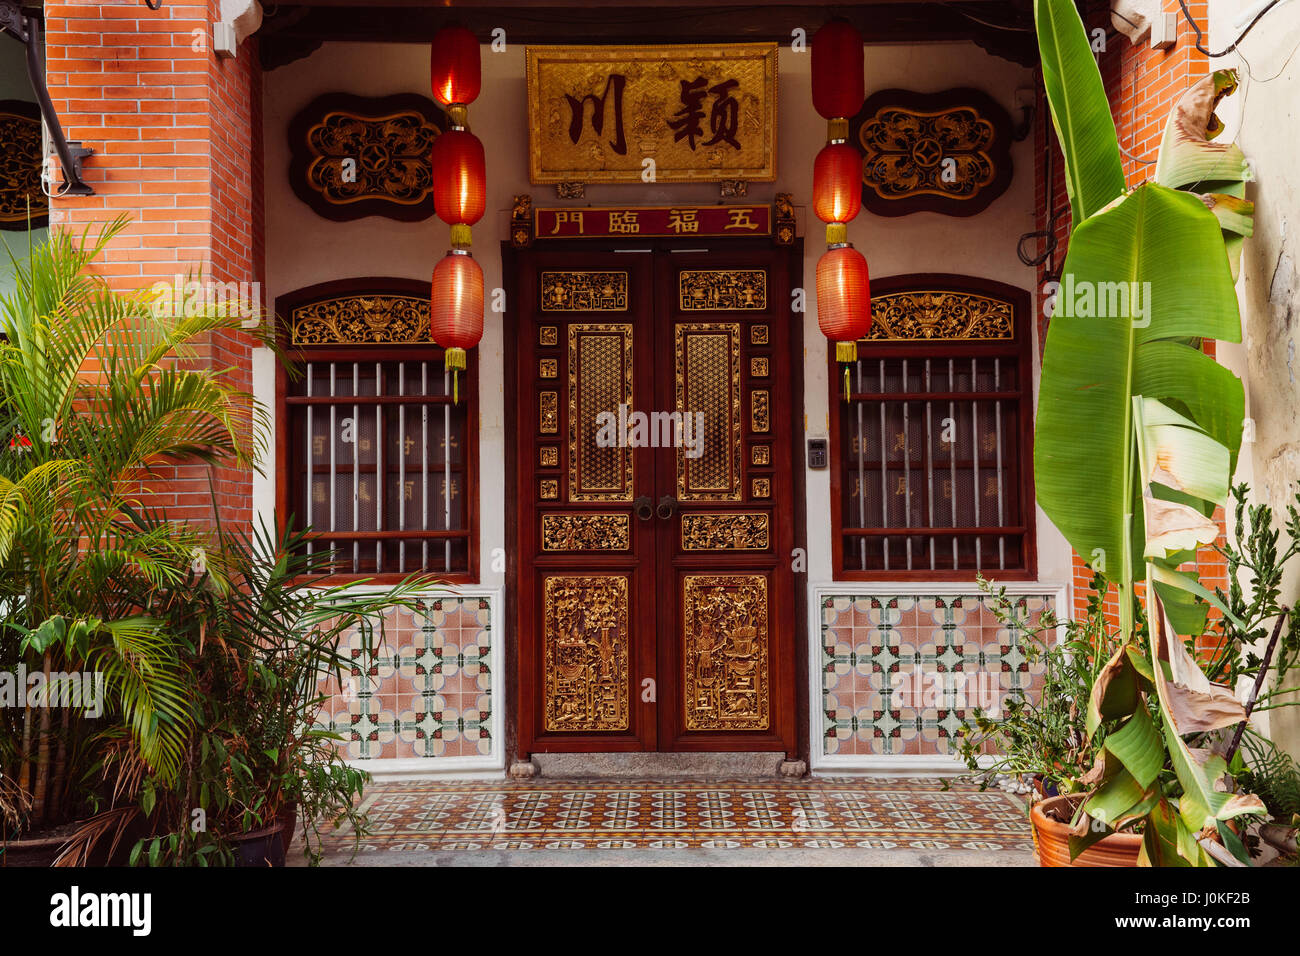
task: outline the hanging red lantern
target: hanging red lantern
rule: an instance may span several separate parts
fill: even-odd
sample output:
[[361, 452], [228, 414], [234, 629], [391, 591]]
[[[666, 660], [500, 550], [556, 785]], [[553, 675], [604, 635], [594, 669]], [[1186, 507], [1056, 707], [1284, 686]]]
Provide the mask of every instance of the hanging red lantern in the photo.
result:
[[[871, 325], [870, 291], [868, 266], [865, 257], [850, 245], [845, 244], [830, 248], [819, 260], [816, 270], [816, 290], [819, 328], [826, 337], [836, 343], [836, 362], [851, 363], [857, 360], [857, 341], [868, 333]], [[849, 396], [849, 369], [845, 365], [845, 397]]]
[[814, 106], [822, 117], [829, 120], [854, 116], [861, 107], [865, 98], [864, 59], [863, 41], [857, 30], [845, 19], [833, 19], [821, 27], [811, 39], [811, 81]]
[[483, 332], [484, 280], [481, 268], [467, 251], [453, 249], [438, 263], [433, 272], [431, 291], [431, 332], [434, 342], [444, 348], [444, 367], [453, 371], [453, 401], [458, 403], [458, 372], [466, 368], [467, 350], [478, 345]]
[[[856, 149], [846, 143], [828, 143], [818, 154], [815, 160], [813, 180], [814, 209], [819, 219], [829, 224], [844, 224], [856, 217], [861, 207], [862, 183], [862, 160]], [[837, 240], [827, 240], [842, 242], [846, 239], [840, 236]]]
[[461, 248], [470, 245], [470, 227], [483, 217], [486, 203], [486, 181], [484, 148], [475, 135], [463, 129], [450, 129], [435, 139], [432, 151], [432, 178], [436, 211], [439, 217], [453, 228], [451, 238], [454, 247]]
[[481, 87], [480, 45], [476, 37], [466, 28], [459, 26], [450, 26], [440, 29], [433, 39], [431, 46], [431, 84], [434, 97], [445, 109], [454, 105], [464, 107], [478, 97]]

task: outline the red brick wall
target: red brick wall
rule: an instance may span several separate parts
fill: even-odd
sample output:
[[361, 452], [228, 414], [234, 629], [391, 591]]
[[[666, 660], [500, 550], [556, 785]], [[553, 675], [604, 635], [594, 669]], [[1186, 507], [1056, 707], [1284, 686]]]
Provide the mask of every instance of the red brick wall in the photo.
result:
[[[219, 16], [219, 0], [191, 3], [168, 0], [157, 12], [134, 0], [98, 3], [50, 0], [45, 4], [47, 73], [51, 97], [69, 137], [81, 140], [96, 151], [85, 163], [84, 179], [97, 191], [93, 197], [59, 199], [53, 204], [51, 224], [76, 229], [126, 213], [133, 220], [107, 251], [98, 270], [118, 288], [129, 291], [196, 272], [217, 282], [261, 282], [264, 273], [260, 132], [261, 77], [254, 38], [244, 42], [234, 59], [218, 58], [212, 50], [212, 24]], [[164, 472], [167, 478], [155, 500], [177, 519], [210, 516], [207, 470], [182, 466]], [[227, 334], [208, 342], [201, 359], [219, 368], [235, 367], [234, 384], [251, 391], [249, 339]], [[251, 515], [251, 474], [220, 468], [216, 477], [223, 521], [247, 521]]]
[[[1168, 115], [1181, 94], [1211, 69], [1209, 60], [1195, 49], [1195, 34], [1180, 12], [1176, 45], [1166, 50], [1154, 50], [1146, 43], [1136, 46], [1114, 30], [1106, 15], [1089, 21], [1089, 29], [1099, 26], [1107, 30], [1106, 46], [1099, 63], [1121, 146], [1133, 157], [1121, 153], [1127, 183], [1131, 189], [1153, 174], [1153, 166], [1138, 160], [1154, 160]], [[1071, 225], [1060, 155], [1040, 84], [1037, 138], [1038, 230], [1048, 229], [1049, 209], [1057, 210], [1055, 233], [1057, 244], [1054, 255], [1039, 267], [1040, 290], [1045, 282], [1058, 278], [1063, 263]], [[1206, 587], [1226, 586], [1226, 566], [1220, 556], [1209, 548], [1199, 551], [1197, 566]], [[1073, 556], [1074, 613], [1083, 615], [1090, 592], [1091, 573], [1078, 555]], [[1190, 0], [1188, 6], [1202, 30], [1208, 30], [1205, 0]], [[1047, 205], [1046, 151], [1050, 142], [1054, 151], [1052, 162], [1052, 205]], [[1118, 610], [1113, 590], [1105, 606], [1111, 618], [1117, 618]], [[1176, 0], [1166, 0], [1166, 12], [1179, 11]], [[1047, 320], [1039, 311], [1040, 332], [1045, 336]], [[1215, 518], [1223, 529], [1223, 514], [1221, 509]], [[1213, 343], [1207, 343], [1206, 351], [1213, 355]], [[1045, 250], [1045, 239], [1040, 241], [1040, 251]], [[1211, 46], [1207, 32], [1204, 45]]]

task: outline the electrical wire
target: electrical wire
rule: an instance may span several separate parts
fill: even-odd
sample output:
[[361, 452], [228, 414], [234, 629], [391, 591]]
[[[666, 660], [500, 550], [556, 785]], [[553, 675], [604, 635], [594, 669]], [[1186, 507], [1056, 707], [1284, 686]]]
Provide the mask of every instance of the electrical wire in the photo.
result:
[[1204, 55], [1210, 58], [1220, 58], [1233, 51], [1245, 38], [1259, 21], [1282, 0], [1271, 0], [1254, 18], [1236, 39], [1230, 45], [1220, 52], [1212, 52], [1203, 46], [1203, 32], [1192, 16], [1185, 0], [1178, 0], [1183, 14], [1195, 34], [1195, 48]]

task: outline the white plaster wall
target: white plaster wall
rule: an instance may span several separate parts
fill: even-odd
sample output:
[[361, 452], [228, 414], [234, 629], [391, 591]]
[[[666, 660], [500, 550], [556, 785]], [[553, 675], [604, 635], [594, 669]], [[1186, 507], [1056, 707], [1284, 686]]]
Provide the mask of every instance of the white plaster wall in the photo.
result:
[[[1300, 170], [1295, 159], [1300, 130], [1300, 4], [1290, 1], [1270, 10], [1233, 53], [1219, 60], [1217, 66], [1238, 69], [1242, 88], [1221, 103], [1217, 112], [1227, 126], [1220, 140], [1236, 139], [1254, 166], [1257, 180], [1247, 190], [1255, 205], [1255, 232], [1245, 245], [1238, 288], [1243, 317], [1243, 344], [1223, 347], [1223, 363], [1246, 379], [1247, 414], [1255, 423], [1254, 443], [1244, 445], [1237, 480], [1251, 482], [1254, 501], [1269, 503], [1279, 515], [1294, 500], [1300, 478], [1300, 262]], [[1242, 12], [1257, 5], [1251, 0], [1210, 0], [1208, 48], [1217, 51], [1229, 45], [1247, 24], [1237, 22]], [[1265, 714], [1260, 727], [1294, 755], [1300, 755], [1300, 715], [1294, 707]], [[1293, 567], [1281, 583], [1282, 603], [1293, 604], [1300, 599], [1300, 567]]]
[[[268, 292], [271, 297], [317, 282], [372, 274], [424, 279], [448, 246], [447, 227], [437, 219], [411, 224], [373, 217], [349, 223], [328, 223], [295, 198], [287, 185], [288, 154], [285, 130], [292, 116], [318, 94], [333, 91], [375, 96], [404, 92], [428, 94], [428, 54], [426, 45], [328, 43], [309, 57], [267, 73], [264, 84]], [[867, 257], [873, 277], [912, 272], [965, 273], [1032, 289], [1036, 274], [1016, 258], [1017, 237], [1034, 229], [1034, 158], [1030, 140], [1012, 145], [1015, 175], [1007, 192], [981, 214], [965, 219], [924, 212], [900, 218], [878, 218], [864, 211], [849, 227], [850, 239]], [[482, 95], [470, 108], [470, 124], [487, 150], [488, 214], [475, 228], [475, 254], [483, 268], [488, 290], [501, 285], [499, 242], [507, 236], [508, 214], [514, 194], [531, 193], [538, 204], [561, 205], [549, 187], [528, 184], [524, 48], [517, 45], [497, 54], [484, 45]], [[867, 47], [867, 93], [890, 87], [930, 92], [970, 85], [989, 94], [1019, 121], [1016, 91], [1032, 87], [1032, 72], [965, 43]], [[811, 107], [810, 56], [782, 48], [779, 61], [778, 181], [751, 185], [748, 200], [765, 202], [778, 191], [790, 192], [800, 208], [810, 201], [813, 158], [825, 141], [826, 125]], [[504, 456], [501, 323], [490, 313], [480, 351], [481, 579], [485, 586], [500, 586], [504, 575], [492, 569], [492, 551], [504, 543]], [[822, 227], [809, 210], [804, 271], [808, 308], [804, 318], [805, 425], [808, 437], [825, 437], [829, 427], [825, 341], [817, 328], [813, 282], [816, 261], [825, 249]], [[831, 537], [828, 469], [807, 471], [809, 585], [831, 581]], [[716, 185], [591, 186], [579, 204], [715, 202]], [[1038, 516], [1040, 581], [1069, 584], [1069, 549], [1040, 510]], [[269, 515], [273, 505], [273, 482], [264, 479], [254, 487], [259, 509]], [[256, 388], [267, 401], [273, 396], [269, 362], [260, 362]]]

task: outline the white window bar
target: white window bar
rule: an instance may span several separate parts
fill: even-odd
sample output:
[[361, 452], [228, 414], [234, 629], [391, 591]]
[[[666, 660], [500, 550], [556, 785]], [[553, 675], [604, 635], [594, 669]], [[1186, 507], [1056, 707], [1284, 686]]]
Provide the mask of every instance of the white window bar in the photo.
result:
[[[383, 423], [383, 405], [375, 403], [375, 476], [374, 483], [375, 531], [383, 530], [384, 495], [386, 478], [383, 468], [383, 445], [385, 437]], [[375, 365], [375, 394], [378, 398], [382, 393], [382, 366], [378, 361]], [[375, 543], [375, 552], [376, 572], [382, 571], [382, 552], [383, 542], [378, 538]]]
[[[910, 403], [904, 399], [902, 403], [903, 448], [905, 508], [904, 527], [910, 527], [912, 523], [910, 473]], [[913, 569], [912, 546], [912, 538], [909, 533], [905, 538], [906, 565], [908, 570]], [[908, 362], [902, 359], [902, 392], [909, 392]]]
[[[948, 403], [949, 419], [952, 425], [953, 440], [949, 444], [950, 487], [951, 527], [957, 528], [957, 497], [958, 493], [956, 479], [956, 451], [958, 446], [956, 438], [956, 423], [954, 402], [951, 398]], [[957, 535], [952, 536], [952, 557], [954, 570], [959, 569], [959, 551]], [[955, 389], [954, 362], [949, 358], [948, 363], [948, 389], [951, 394]]]
[[[997, 494], [998, 523], [1000, 527], [1005, 526], [1005, 516], [1003, 486], [1003, 450], [1002, 427], [1002, 404], [1000, 399], [995, 402]], [[999, 561], [999, 569], [1005, 569], [1005, 536], [999, 533], [998, 539]], [[994, 384], [995, 390], [1000, 391], [1000, 359], [994, 358]]]
[[[444, 403], [443, 457], [444, 461], [444, 530], [450, 530], [451, 520], [451, 409], [449, 404]], [[443, 570], [449, 572], [451, 568], [451, 539], [444, 539], [444, 561]], [[444, 368], [444, 396], [451, 393], [451, 373]]]
[[[925, 457], [927, 500], [927, 527], [934, 528], [934, 487], [933, 464], [932, 413], [932, 402], [927, 399], [925, 406], [925, 430], [926, 434]], [[926, 358], [924, 370], [924, 388], [927, 393], [932, 392], [931, 375], [931, 360]], [[936, 570], [934, 535], [929, 537], [929, 562], [931, 571]]]
[[[866, 435], [864, 425], [864, 403], [860, 400], [856, 405], [856, 416], [858, 492], [858, 526], [863, 528], [867, 527], [865, 512], [865, 450]], [[858, 536], [859, 566], [861, 570], [867, 570], [866, 556], [867, 540], [862, 536]], [[859, 359], [856, 363], [857, 379], [857, 388], [860, 393], [864, 391], [862, 363]]]
[[[405, 439], [405, 405], [398, 405], [399, 416], [398, 455], [399, 471], [398, 500], [398, 525], [401, 532], [406, 530], [405, 507], [405, 462], [406, 458]], [[405, 362], [398, 362], [398, 396], [405, 396]], [[399, 572], [406, 572], [406, 543], [403, 539], [399, 544]]]
[[[298, 517], [302, 527], [309, 527], [312, 523], [314, 507], [313, 486], [314, 480], [313, 411], [310, 401], [306, 404], [306, 457], [307, 463], [305, 483], [304, 514]], [[306, 367], [306, 395], [310, 399], [313, 393], [313, 375], [314, 363], [307, 362]], [[313, 552], [313, 543], [309, 537], [306, 546], [307, 556], [311, 556]]]
[[[360, 499], [359, 454], [360, 432], [359, 405], [354, 402], [352, 419], [353, 427], [352, 441], [353, 451], [353, 522], [352, 529], [354, 533], [360, 530]], [[352, 365], [353, 375], [353, 385], [352, 394], [354, 398], [359, 394], [359, 365], [355, 361]], [[353, 573], [358, 573], [360, 564], [359, 541], [354, 538], [353, 545]]]
[[[882, 502], [882, 528], [887, 528], [889, 524], [888, 511], [888, 480], [886, 463], [887, 451], [890, 447], [886, 435], [886, 404], [883, 400], [879, 402], [880, 410], [880, 423], [881, 443], [880, 447], [881, 463], [880, 470]], [[879, 389], [882, 396], [886, 393], [885, 370], [885, 361], [881, 358], [878, 362], [879, 376]], [[882, 535], [883, 561], [884, 570], [889, 570], [889, 539], [888, 535]]]
[[[973, 398], [971, 402], [973, 447], [973, 474], [974, 524], [977, 529], [981, 523], [979, 465], [980, 445], [978, 427], [978, 402]], [[971, 358], [971, 390], [974, 394], [977, 389], [977, 359]], [[976, 571], [982, 570], [981, 557], [981, 540], [977, 533], [975, 539]]]
[[[426, 401], [421, 406], [422, 422], [422, 466], [423, 478], [421, 491], [422, 499], [422, 517], [421, 530], [429, 530], [428, 486], [429, 482], [429, 445], [428, 422], [429, 415], [428, 398], [428, 361], [421, 361], [421, 383], [422, 395]], [[428, 549], [428, 538], [422, 539], [422, 561], [421, 570], [427, 570], [429, 562]]]

